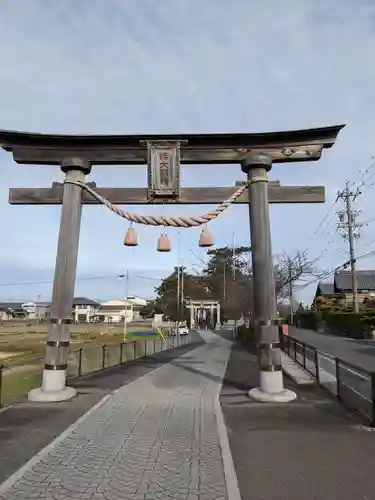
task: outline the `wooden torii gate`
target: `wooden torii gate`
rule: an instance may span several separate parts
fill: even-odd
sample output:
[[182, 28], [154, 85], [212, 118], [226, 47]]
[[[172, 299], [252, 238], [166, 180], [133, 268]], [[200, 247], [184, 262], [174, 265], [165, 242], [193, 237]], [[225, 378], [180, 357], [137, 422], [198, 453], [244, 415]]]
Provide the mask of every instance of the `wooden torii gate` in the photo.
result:
[[[342, 126], [272, 133], [238, 134], [200, 134], [159, 136], [149, 135], [141, 136], [97, 135], [87, 136], [49, 135], [0, 130], [0, 145], [5, 151], [12, 152], [14, 160], [21, 164], [59, 165], [66, 177], [64, 184], [54, 183], [51, 188], [10, 189], [9, 203], [17, 205], [51, 205], [62, 204], [60, 228], [52, 297], [50, 324], [47, 340], [42, 386], [28, 393], [31, 401], [63, 401], [76, 395], [75, 389], [65, 386], [72, 314], [72, 302], [74, 291], [80, 230], [82, 204], [96, 204], [105, 199], [110, 204], [128, 205], [166, 203], [173, 204], [218, 204], [238, 191], [238, 187], [200, 187], [180, 188], [180, 164], [240, 164], [243, 172], [247, 175], [246, 190], [234, 203], [249, 204], [254, 291], [254, 317], [259, 336], [260, 387], [251, 390], [249, 396], [260, 401], [290, 401], [296, 397], [294, 393], [284, 389], [283, 384], [272, 257], [269, 212], [269, 203], [323, 203], [325, 199], [323, 186], [283, 186], [276, 182], [268, 184], [268, 173], [274, 163], [319, 160], [324, 148], [332, 147]], [[93, 183], [84, 184], [86, 175], [90, 174], [92, 166], [97, 165], [148, 165], [148, 188], [99, 188]], [[92, 189], [100, 196], [93, 198]]]

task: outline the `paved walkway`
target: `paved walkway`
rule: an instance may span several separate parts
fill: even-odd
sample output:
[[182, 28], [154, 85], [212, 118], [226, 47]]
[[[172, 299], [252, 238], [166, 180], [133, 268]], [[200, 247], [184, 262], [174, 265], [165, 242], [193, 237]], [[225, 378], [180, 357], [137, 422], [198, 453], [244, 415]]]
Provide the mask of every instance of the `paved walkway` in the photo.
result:
[[230, 350], [230, 343], [209, 332], [202, 332], [202, 337], [208, 343], [185, 354], [170, 363], [119, 389], [78, 421], [59, 438], [0, 486], [0, 498], [4, 500], [38, 499], [63, 500], [116, 500], [129, 499], [228, 500], [227, 480], [230, 484], [229, 491], [236, 493], [236, 479], [231, 465], [218, 397]]

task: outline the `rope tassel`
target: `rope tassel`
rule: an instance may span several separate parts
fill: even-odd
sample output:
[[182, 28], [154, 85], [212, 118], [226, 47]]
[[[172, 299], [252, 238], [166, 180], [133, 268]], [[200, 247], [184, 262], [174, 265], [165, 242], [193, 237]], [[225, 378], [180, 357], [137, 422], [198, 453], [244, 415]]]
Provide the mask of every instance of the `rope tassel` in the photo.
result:
[[138, 246], [138, 239], [136, 231], [132, 226], [132, 224], [131, 224], [126, 233], [124, 240], [124, 245], [129, 247], [133, 247]]
[[199, 247], [205, 248], [210, 247], [212, 247], [214, 243], [213, 242], [213, 238], [211, 232], [205, 227], [204, 227], [201, 232], [199, 242]]
[[162, 233], [159, 238], [158, 240], [157, 247], [157, 251], [162, 252], [170, 252], [171, 250], [171, 244], [168, 236], [167, 233]]

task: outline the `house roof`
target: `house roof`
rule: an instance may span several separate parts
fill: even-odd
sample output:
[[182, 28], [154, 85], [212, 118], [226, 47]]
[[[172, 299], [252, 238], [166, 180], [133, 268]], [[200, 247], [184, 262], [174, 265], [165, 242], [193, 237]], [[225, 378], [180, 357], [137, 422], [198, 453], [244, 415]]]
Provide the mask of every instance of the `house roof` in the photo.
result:
[[73, 300], [72, 304], [75, 305], [91, 305], [97, 306], [101, 305], [97, 302], [85, 297], [74, 297]]
[[102, 308], [111, 307], [119, 307], [123, 309], [125, 304], [125, 301], [123, 300], [113, 299], [104, 302], [101, 304]]
[[[357, 289], [364, 290], [375, 290], [375, 270], [361, 270], [356, 272], [357, 280]], [[340, 271], [335, 274], [335, 287], [339, 290], [348, 291], [352, 289], [351, 278], [351, 271]]]
[[317, 288], [317, 295], [319, 291], [320, 292], [319, 294], [323, 296], [326, 295], [332, 295], [335, 293], [334, 288], [334, 283], [329, 283], [319, 282]]
[[[101, 303], [102, 307], [114, 306], [115, 307], [120, 307], [124, 308], [125, 300], [125, 298], [121, 299], [114, 299]], [[144, 299], [137, 297], [131, 296], [133, 297], [127, 296], [127, 301], [128, 305], [132, 305], [131, 304], [139, 306], [146, 306], [148, 302]]]
[[22, 309], [22, 306], [23, 302], [1, 302], [0, 305], [0, 310], [4, 311], [8, 311], [10, 309]]

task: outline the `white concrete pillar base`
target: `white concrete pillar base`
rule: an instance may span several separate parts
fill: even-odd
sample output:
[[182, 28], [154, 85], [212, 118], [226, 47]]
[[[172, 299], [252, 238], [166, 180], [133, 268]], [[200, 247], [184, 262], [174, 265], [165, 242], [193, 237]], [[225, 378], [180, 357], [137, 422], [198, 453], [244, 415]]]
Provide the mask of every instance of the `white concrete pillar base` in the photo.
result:
[[277, 371], [260, 371], [260, 387], [263, 392], [270, 393], [278, 393], [284, 390], [283, 377], [283, 373], [281, 369]]
[[68, 400], [74, 397], [77, 393], [75, 389], [70, 387], [65, 387], [66, 379], [66, 370], [48, 370], [44, 369], [43, 372], [42, 387], [31, 390], [28, 394], [28, 400], [35, 402], [55, 402]]
[[41, 388], [37, 388], [32, 390], [28, 393], [28, 400], [32, 402], [54, 402], [65, 401], [70, 399], [76, 396], [77, 392], [74, 388], [70, 387], [66, 387], [59, 391], [51, 392], [53, 391], [46, 391]]
[[260, 388], [255, 388], [249, 391], [249, 397], [257, 401], [264, 402], [289, 402], [295, 400], [297, 396], [294, 392], [283, 388], [283, 374], [281, 370], [275, 371], [260, 371]]
[[248, 394], [250, 398], [256, 401], [263, 402], [275, 402], [284, 403], [294, 401], [297, 397], [296, 393], [287, 389], [283, 389], [281, 392], [275, 393], [270, 393], [262, 391], [260, 388], [255, 388], [250, 390]]

